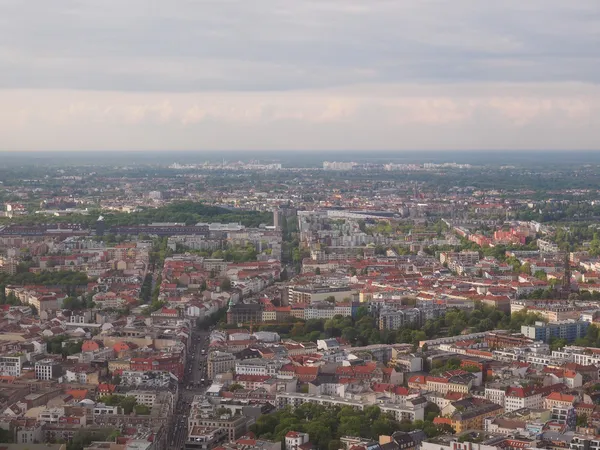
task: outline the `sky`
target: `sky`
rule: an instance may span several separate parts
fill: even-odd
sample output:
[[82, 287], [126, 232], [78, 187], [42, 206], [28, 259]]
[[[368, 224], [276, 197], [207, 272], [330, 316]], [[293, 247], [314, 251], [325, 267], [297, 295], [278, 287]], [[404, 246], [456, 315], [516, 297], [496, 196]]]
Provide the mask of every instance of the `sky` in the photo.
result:
[[371, 150], [600, 149], [600, 2], [596, 0], [151, 0], [0, 0], [0, 151], [57, 150]]

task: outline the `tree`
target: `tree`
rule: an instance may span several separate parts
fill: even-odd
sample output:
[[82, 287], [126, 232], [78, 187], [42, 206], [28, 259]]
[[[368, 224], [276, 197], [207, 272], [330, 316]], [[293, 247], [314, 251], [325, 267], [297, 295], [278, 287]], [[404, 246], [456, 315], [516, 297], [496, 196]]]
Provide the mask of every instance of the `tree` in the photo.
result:
[[123, 408], [124, 414], [129, 415], [133, 410], [137, 403], [135, 397], [130, 396], [126, 396], [122, 401], [121, 399], [120, 406]]
[[321, 270], [318, 266], [315, 270], [315, 274], [317, 275], [321, 275]]
[[1, 428], [0, 429], [0, 443], [12, 443], [14, 439], [13, 434], [10, 430], [5, 430]]
[[84, 306], [82, 302], [78, 299], [74, 297], [68, 297], [63, 300], [62, 305], [63, 309], [66, 309], [74, 311], [83, 309]]
[[363, 305], [362, 305], [357, 309], [356, 313], [355, 318], [357, 321], [364, 317], [369, 316], [369, 311], [367, 307]]
[[545, 271], [541, 270], [536, 270], [534, 274], [534, 277], [541, 280], [547, 280], [547, 274]]
[[588, 425], [588, 418], [586, 414], [578, 414], [577, 417], [577, 421], [576, 423], [578, 427], [587, 427]]
[[220, 283], [220, 289], [223, 291], [227, 291], [231, 290], [232, 284], [231, 286], [231, 282], [229, 278], [226, 277], [222, 279]]
[[136, 415], [149, 415], [151, 411], [149, 407], [145, 405], [140, 404], [136, 404], [134, 407], [134, 408]]
[[564, 347], [568, 344], [567, 340], [563, 338], [556, 339], [552, 337], [549, 341], [549, 345], [551, 350], [558, 350]]

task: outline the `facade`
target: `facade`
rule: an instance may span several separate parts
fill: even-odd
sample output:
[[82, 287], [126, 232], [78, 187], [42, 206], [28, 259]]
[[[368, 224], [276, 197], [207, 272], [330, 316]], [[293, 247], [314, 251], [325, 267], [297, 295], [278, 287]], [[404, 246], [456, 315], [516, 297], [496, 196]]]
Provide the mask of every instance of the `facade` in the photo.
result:
[[158, 394], [154, 391], [144, 390], [133, 390], [126, 393], [125, 396], [130, 396], [135, 398], [138, 404], [144, 405], [150, 408], [154, 406]]
[[485, 398], [490, 401], [503, 407], [505, 406], [505, 400], [506, 390], [504, 387], [486, 386], [485, 389]]
[[236, 363], [236, 359], [234, 355], [226, 352], [215, 351], [210, 353], [207, 359], [207, 377], [210, 379], [214, 379], [215, 375], [226, 372], [235, 367]]
[[252, 375], [275, 376], [283, 364], [276, 360], [258, 359], [260, 358], [253, 358], [251, 359], [243, 360], [235, 362], [235, 371], [236, 375]]
[[299, 303], [308, 304], [325, 301], [326, 298], [330, 297], [334, 297], [336, 302], [340, 302], [346, 299], [352, 299], [354, 291], [347, 287], [338, 287], [318, 286], [320, 287], [313, 286], [301, 287], [290, 287], [288, 290], [288, 300], [289, 304]]
[[227, 313], [227, 324], [250, 323], [260, 323], [263, 319], [263, 304], [246, 304], [242, 303], [240, 304], [230, 304]]
[[41, 380], [50, 380], [55, 379], [61, 376], [62, 372], [61, 366], [59, 362], [51, 359], [45, 359], [35, 363], [35, 375], [36, 379]]
[[304, 313], [304, 317], [306, 320], [315, 319], [330, 319], [337, 315], [348, 317], [353, 317], [358, 309], [359, 305], [358, 303], [343, 303], [331, 304], [327, 302], [323, 302], [319, 303], [315, 303], [310, 306], [305, 308]]
[[301, 446], [309, 442], [309, 435], [306, 433], [293, 431], [289, 431], [285, 437], [285, 450], [298, 450], [300, 446]]
[[483, 423], [485, 418], [496, 416], [504, 413], [504, 409], [499, 405], [492, 403], [488, 403], [483, 405], [479, 405], [474, 407], [468, 408], [464, 411], [456, 412], [451, 416], [451, 425], [456, 432], [459, 433], [469, 430], [478, 430], [483, 429]]
[[509, 387], [506, 392], [505, 399], [505, 408], [506, 412], [509, 412], [524, 408], [539, 409], [543, 407], [543, 398], [541, 393], [536, 391], [533, 387], [529, 386], [525, 387]]
[[525, 336], [536, 341], [541, 341], [548, 343], [551, 338], [560, 339], [564, 339], [568, 342], [572, 342], [585, 336], [587, 329], [590, 325], [590, 322], [571, 320], [563, 320], [565, 321], [547, 323], [541, 322], [537, 322], [532, 326], [524, 325], [521, 328], [521, 333]]
[[18, 377], [21, 375], [22, 365], [25, 361], [25, 355], [21, 354], [12, 354], [14, 355], [0, 356], [0, 374], [6, 376], [11, 376]]

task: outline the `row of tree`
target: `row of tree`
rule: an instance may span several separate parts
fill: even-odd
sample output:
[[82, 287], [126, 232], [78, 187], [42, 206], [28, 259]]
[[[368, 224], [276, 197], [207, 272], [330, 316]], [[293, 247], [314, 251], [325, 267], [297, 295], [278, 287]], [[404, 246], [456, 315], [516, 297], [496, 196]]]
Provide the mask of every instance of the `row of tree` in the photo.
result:
[[74, 288], [78, 286], [83, 286], [87, 284], [89, 280], [87, 275], [83, 272], [71, 271], [61, 271], [55, 272], [43, 271], [39, 273], [25, 272], [12, 275], [4, 273], [0, 273], [0, 285], [30, 285], [61, 286], [67, 288]]

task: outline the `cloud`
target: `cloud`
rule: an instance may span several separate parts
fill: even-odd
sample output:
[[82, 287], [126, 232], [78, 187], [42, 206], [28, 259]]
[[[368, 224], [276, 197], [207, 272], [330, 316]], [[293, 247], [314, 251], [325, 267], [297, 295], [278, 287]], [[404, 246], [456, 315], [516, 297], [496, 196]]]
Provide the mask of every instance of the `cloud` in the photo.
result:
[[[497, 148], [594, 148], [599, 144], [597, 130], [600, 125], [600, 86], [582, 83], [500, 84], [479, 83], [423, 85], [413, 84], [357, 85], [338, 88], [299, 91], [162, 93], [22, 90], [0, 93], [0, 119], [4, 125], [3, 140], [8, 149], [27, 150], [39, 148], [68, 149], [88, 148], [108, 150], [132, 149], [334, 149]], [[10, 105], [21, 105], [16, 115]]]
[[0, 0], [0, 140], [6, 149], [83, 148], [115, 149], [204, 148], [224, 149], [297, 148], [301, 149], [422, 148], [598, 148], [600, 139], [593, 127], [598, 127], [600, 66], [600, 9], [597, 0], [527, 0], [482, 1], [468, 0], [290, 0], [177, 0], [170, 2], [149, 2], [145, 0], [54, 0]]
[[16, 0], [0, 0], [0, 88], [51, 88], [55, 89], [200, 91], [205, 90], [277, 90], [328, 87], [377, 81], [390, 83], [492, 81], [496, 82], [567, 81], [599, 82], [600, 9], [596, 0], [543, 0], [488, 2], [465, 0], [446, 1], [344, 0], [302, 0], [283, 2], [279, 0], [217, 0], [160, 2], [107, 0], [101, 2], [65, 0], [24, 2]]

